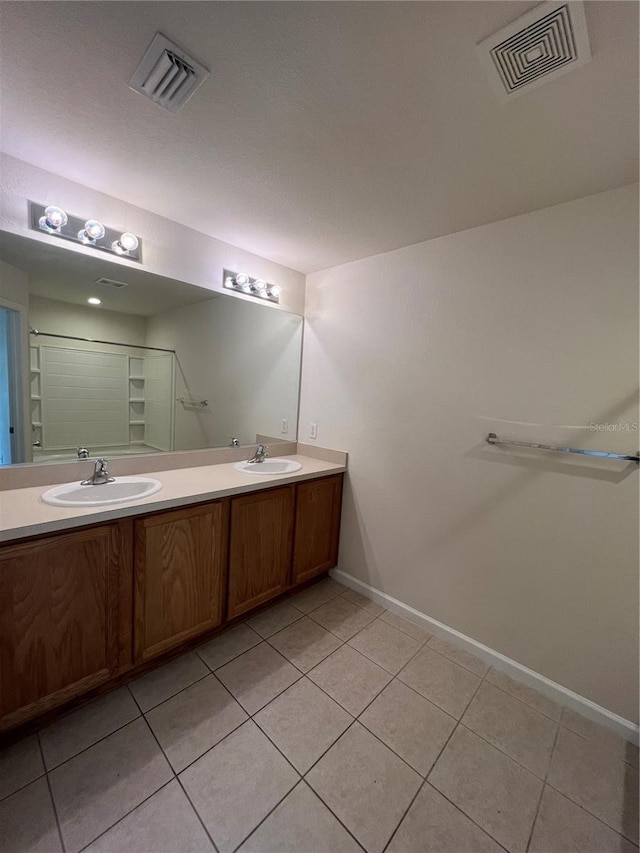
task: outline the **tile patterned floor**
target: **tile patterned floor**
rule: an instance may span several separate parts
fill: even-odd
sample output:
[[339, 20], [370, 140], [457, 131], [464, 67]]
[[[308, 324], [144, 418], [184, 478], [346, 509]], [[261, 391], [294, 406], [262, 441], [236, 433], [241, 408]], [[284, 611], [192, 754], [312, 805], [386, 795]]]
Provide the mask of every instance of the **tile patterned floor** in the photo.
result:
[[234, 853], [427, 853], [638, 853], [638, 751], [615, 735], [493, 669], [480, 660], [328, 579], [61, 720], [0, 753], [0, 853]]

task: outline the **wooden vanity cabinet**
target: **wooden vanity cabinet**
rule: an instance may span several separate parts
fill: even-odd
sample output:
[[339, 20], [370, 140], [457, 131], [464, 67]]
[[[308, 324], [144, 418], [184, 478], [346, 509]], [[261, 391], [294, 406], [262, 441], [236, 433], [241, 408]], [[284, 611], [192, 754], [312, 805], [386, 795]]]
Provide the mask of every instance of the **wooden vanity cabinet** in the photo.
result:
[[342, 473], [168, 511], [164, 511], [0, 546], [0, 732], [11, 729], [75, 698], [164, 653], [208, 632], [330, 569], [337, 561], [342, 483]]
[[295, 585], [328, 571], [337, 564], [342, 492], [342, 473], [328, 477], [301, 482], [297, 485], [296, 494], [295, 536], [293, 555], [292, 582]]
[[193, 637], [218, 627], [223, 622], [227, 553], [229, 500], [220, 501], [159, 513], [141, 518], [135, 521], [134, 592], [134, 663], [141, 663]]
[[294, 517], [294, 485], [288, 485], [233, 498], [231, 504], [228, 611], [228, 619], [233, 618], [263, 603], [287, 590], [290, 586]]
[[131, 579], [130, 568], [131, 522], [125, 521], [36, 539], [25, 543], [0, 545], [0, 731], [8, 729], [80, 695], [109, 680], [130, 664]]

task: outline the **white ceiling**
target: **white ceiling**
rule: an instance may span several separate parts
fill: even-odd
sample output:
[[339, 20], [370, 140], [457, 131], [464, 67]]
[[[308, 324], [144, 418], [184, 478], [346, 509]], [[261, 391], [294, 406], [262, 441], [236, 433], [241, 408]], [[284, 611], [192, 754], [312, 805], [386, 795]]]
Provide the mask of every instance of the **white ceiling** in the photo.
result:
[[[586, 10], [593, 60], [584, 67], [505, 105], [497, 100], [476, 56], [475, 44], [537, 4], [525, 2], [224, 2], [1, 2], [2, 149], [15, 156], [305, 273], [633, 182], [638, 171], [638, 4], [634, 2], [586, 2]], [[156, 31], [162, 31], [211, 70], [210, 76], [182, 110], [174, 116], [128, 88], [127, 83]]]
[[[29, 294], [86, 306], [88, 297], [101, 298], [101, 309], [134, 315], [149, 316], [176, 309], [185, 305], [207, 301], [222, 296], [209, 290], [150, 273], [135, 267], [114, 266], [109, 260], [97, 254], [68, 252], [65, 248], [0, 231], [0, 259], [29, 274]], [[94, 283], [102, 277], [126, 283], [127, 287], [118, 289]]]

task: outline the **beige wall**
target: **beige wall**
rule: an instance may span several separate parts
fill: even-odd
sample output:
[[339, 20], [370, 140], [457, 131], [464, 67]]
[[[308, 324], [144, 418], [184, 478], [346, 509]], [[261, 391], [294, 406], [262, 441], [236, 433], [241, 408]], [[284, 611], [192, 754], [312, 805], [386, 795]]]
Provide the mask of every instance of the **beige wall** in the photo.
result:
[[337, 267], [308, 277], [299, 438], [307, 442], [310, 422], [318, 423], [318, 444], [349, 450], [349, 484], [345, 493], [340, 568], [635, 723], [638, 711], [638, 472], [633, 466], [537, 453], [510, 453], [483, 444], [489, 430], [515, 438], [635, 451], [639, 445], [637, 433], [590, 433], [589, 422], [638, 422], [638, 187], [634, 185]]
[[[229, 444], [232, 436], [242, 444], [253, 444], [258, 433], [292, 440], [296, 439], [302, 322], [300, 317], [286, 312], [275, 312], [260, 304], [249, 304], [225, 296], [148, 318], [148, 345], [173, 348], [176, 352], [176, 395], [208, 399], [207, 408], [175, 406], [175, 445], [179, 450]], [[288, 419], [288, 434], [281, 434], [281, 419]]]
[[[145, 345], [147, 317], [132, 315], [55, 300], [48, 299], [32, 295], [29, 300], [29, 313], [31, 326], [39, 330], [56, 334], [73, 335], [80, 337], [140, 345]], [[72, 341], [64, 342], [59, 340], [58, 345], [63, 346], [87, 348], [85, 343]], [[46, 343], [53, 343], [56, 341], [46, 339]]]
[[[132, 231], [143, 239], [143, 268], [148, 271], [216, 291], [222, 291], [222, 268], [245, 272], [280, 285], [282, 289], [280, 308], [303, 314], [305, 277], [298, 272], [127, 203], [4, 154], [0, 154], [0, 229], [40, 241], [51, 242], [51, 236], [28, 229], [28, 200], [46, 204], [58, 204], [73, 215], [97, 217], [108, 226]], [[56, 239], [56, 245], [75, 252], [87, 252], [86, 247]], [[127, 266], [135, 262], [101, 254], [102, 259], [108, 259], [115, 265]], [[251, 297], [233, 294], [235, 299], [253, 301]]]

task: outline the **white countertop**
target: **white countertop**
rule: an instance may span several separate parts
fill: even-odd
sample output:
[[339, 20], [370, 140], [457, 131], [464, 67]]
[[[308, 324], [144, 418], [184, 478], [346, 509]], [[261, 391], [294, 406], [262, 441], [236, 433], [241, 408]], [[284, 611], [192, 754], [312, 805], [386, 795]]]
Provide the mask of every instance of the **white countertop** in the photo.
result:
[[43, 503], [40, 496], [52, 486], [39, 486], [0, 492], [0, 543], [51, 532], [83, 526], [93, 522], [103, 522], [187, 505], [192, 503], [260, 490], [280, 484], [288, 484], [346, 471], [346, 466], [302, 455], [292, 455], [286, 457], [300, 462], [303, 468], [295, 473], [268, 476], [246, 474], [234, 470], [234, 463], [145, 473], [144, 475], [159, 480], [163, 487], [159, 492], [145, 499], [104, 507], [56, 507]]

